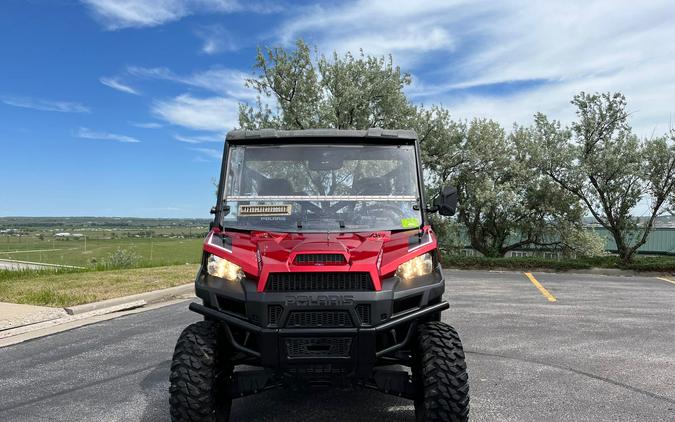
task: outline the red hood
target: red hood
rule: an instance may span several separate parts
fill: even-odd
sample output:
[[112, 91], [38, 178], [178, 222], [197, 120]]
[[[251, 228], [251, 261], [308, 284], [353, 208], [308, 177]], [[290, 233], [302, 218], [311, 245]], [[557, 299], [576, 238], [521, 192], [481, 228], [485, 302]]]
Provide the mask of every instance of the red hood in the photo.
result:
[[[228, 232], [221, 232], [216, 228], [206, 236], [204, 250], [224, 258], [240, 266], [247, 276], [258, 280], [258, 291], [263, 291], [269, 273], [278, 272], [346, 271], [369, 272], [376, 290], [381, 290], [381, 279], [392, 276], [400, 264], [418, 255], [436, 248], [436, 239], [430, 227], [426, 226], [422, 231], [422, 237], [418, 230], [396, 232], [320, 233]], [[303, 254], [331, 254], [344, 256], [340, 263], [296, 263], [296, 257]], [[220, 238], [224, 238], [226, 242], [220, 242]]]

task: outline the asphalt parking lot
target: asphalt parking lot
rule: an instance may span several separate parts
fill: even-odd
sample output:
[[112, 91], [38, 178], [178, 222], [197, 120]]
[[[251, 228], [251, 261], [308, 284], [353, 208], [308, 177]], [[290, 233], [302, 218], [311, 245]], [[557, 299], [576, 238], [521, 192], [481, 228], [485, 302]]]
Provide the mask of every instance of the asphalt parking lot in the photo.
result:
[[[467, 353], [471, 390], [471, 419], [475, 421], [671, 421], [675, 421], [675, 284], [656, 278], [534, 273], [534, 282], [524, 274], [471, 271], [447, 271], [446, 296], [452, 307], [443, 317], [460, 331]], [[188, 312], [187, 302], [137, 314], [130, 315], [0, 349], [0, 421], [168, 421], [168, 370], [174, 343], [182, 328], [199, 317]], [[341, 391], [327, 390], [308, 393], [272, 391], [234, 401], [232, 420], [265, 421], [387, 420], [392, 421], [414, 421], [412, 402], [369, 391]]]

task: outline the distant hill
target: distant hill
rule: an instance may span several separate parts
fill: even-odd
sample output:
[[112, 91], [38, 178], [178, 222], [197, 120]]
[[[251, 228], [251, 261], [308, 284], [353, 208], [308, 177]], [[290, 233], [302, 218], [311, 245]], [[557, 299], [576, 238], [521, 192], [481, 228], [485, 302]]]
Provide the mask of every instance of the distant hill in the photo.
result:
[[210, 219], [168, 218], [147, 218], [113, 217], [0, 217], [0, 229], [45, 228], [62, 228], [75, 227], [80, 229], [91, 228], [127, 228], [131, 229], [138, 228], [171, 227], [208, 227]]

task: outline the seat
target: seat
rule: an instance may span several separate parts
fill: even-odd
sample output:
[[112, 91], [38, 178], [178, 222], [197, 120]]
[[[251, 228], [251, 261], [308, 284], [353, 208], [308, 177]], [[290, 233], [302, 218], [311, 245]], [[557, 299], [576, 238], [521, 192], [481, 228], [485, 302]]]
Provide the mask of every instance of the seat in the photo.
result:
[[286, 179], [280, 178], [263, 178], [258, 183], [258, 196], [286, 196], [293, 195], [293, 189], [290, 182]]

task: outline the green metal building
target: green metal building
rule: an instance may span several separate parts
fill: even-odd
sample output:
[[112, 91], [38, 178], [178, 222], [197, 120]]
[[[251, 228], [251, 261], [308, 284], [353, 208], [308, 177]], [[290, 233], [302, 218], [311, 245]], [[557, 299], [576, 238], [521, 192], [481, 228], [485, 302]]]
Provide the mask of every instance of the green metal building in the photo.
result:
[[[675, 227], [660, 227], [652, 230], [647, 239], [647, 242], [639, 248], [638, 253], [648, 255], [675, 255]], [[614, 253], [617, 251], [615, 241], [606, 229], [602, 228], [593, 228], [594, 231], [607, 239], [605, 251]]]

